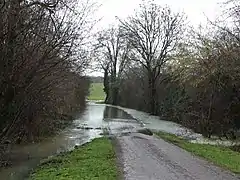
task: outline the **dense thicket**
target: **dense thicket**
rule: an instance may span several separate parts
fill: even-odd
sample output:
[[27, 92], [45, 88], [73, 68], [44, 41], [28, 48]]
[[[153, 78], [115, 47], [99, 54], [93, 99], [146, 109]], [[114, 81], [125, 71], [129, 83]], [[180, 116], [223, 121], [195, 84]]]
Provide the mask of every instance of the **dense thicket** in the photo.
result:
[[1, 0], [0, 7], [0, 138], [2, 143], [7, 139], [20, 141], [24, 138], [29, 139], [47, 133], [52, 132], [62, 124], [60, 120], [68, 119], [78, 109], [83, 109], [85, 102], [85, 97], [88, 92], [88, 80], [81, 75], [88, 62], [87, 53], [84, 49], [86, 34], [89, 30], [89, 25], [88, 16], [91, 11], [90, 5], [83, 2], [78, 3], [70, 0], [38, 0], [34, 1], [20, 0]]
[[174, 13], [167, 7], [160, 7], [153, 2], [143, 3], [136, 12], [136, 15], [131, 16], [125, 21], [120, 21], [120, 25], [122, 30], [122, 38], [126, 38], [130, 45], [127, 57], [129, 60], [121, 77], [121, 84], [118, 88], [118, 104], [124, 106], [141, 110], [160, 116], [162, 118], [180, 123], [197, 131], [208, 137], [214, 134], [223, 137], [232, 138], [236, 138], [236, 132], [240, 127], [240, 83], [239, 79], [240, 75], [240, 26], [239, 1], [230, 1], [231, 8], [226, 11], [228, 19], [226, 24], [219, 22], [212, 22], [204, 29], [199, 28], [199, 31], [194, 30], [184, 33], [184, 16], [178, 13]]

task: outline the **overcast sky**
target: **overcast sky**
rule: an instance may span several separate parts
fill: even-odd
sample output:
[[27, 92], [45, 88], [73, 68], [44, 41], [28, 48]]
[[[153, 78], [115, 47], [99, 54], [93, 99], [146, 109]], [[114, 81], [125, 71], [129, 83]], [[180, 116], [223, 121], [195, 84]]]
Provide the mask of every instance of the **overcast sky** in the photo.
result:
[[[205, 22], [206, 24], [206, 17], [207, 17], [211, 20], [213, 20], [221, 14], [221, 7], [224, 0], [155, 0], [156, 3], [163, 5], [169, 5], [173, 10], [178, 11], [184, 11], [185, 13], [188, 17], [188, 19], [192, 25], [197, 25], [200, 23], [204, 24]], [[125, 18], [130, 14], [132, 14], [134, 9], [139, 7], [138, 6], [140, 2], [141, 4], [141, 0], [99, 0], [99, 1], [102, 5], [99, 9], [96, 15], [100, 18], [103, 17], [103, 18], [100, 23], [99, 21], [98, 27], [105, 27], [109, 25], [109, 24], [113, 24], [115, 20], [115, 16], [117, 16], [121, 18]]]
[[[172, 10], [177, 11], [183, 11], [187, 15], [190, 25], [197, 27], [200, 23], [204, 25], [207, 21], [207, 18], [213, 20], [220, 16], [222, 12], [223, 2], [226, 2], [226, 0], [155, 0], [155, 2], [161, 5], [166, 5], [170, 6]], [[98, 3], [103, 4], [96, 13], [97, 18], [102, 18], [102, 20], [95, 26], [96, 30], [99, 29], [106, 28], [110, 25], [116, 23], [116, 16], [122, 19], [127, 17], [129, 15], [133, 14], [134, 9], [138, 8], [142, 0], [98, 0]], [[96, 76], [102, 75], [102, 72], [95, 72], [88, 74]]]

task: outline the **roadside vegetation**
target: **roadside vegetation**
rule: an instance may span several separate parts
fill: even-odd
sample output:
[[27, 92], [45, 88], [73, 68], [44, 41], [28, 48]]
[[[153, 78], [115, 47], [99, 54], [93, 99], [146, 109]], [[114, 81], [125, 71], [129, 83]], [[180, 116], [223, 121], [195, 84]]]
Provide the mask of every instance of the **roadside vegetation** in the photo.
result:
[[118, 179], [118, 170], [116, 164], [116, 156], [110, 140], [106, 138], [101, 138], [93, 140], [93, 141], [75, 149], [75, 150], [51, 158], [42, 163], [35, 171], [30, 177], [30, 180], [47, 180], [52, 179], [50, 180], [67, 179], [77, 179], [94, 180], [92, 179], [101, 180], [114, 180]]
[[104, 72], [104, 89], [106, 93], [106, 103], [132, 108], [151, 113], [165, 119], [179, 123], [209, 138], [214, 134], [220, 138], [235, 139], [240, 135], [240, 83], [239, 79], [240, 73], [240, 11], [239, 9], [240, 5], [238, 0], [232, 0], [224, 2], [223, 16], [228, 18], [221, 21], [221, 18], [215, 21], [208, 21], [206, 27], [200, 26], [197, 28], [190, 27], [186, 22], [187, 17], [182, 13], [176, 12], [167, 6], [161, 6], [154, 1], [144, 1], [135, 12], [136, 13], [125, 19], [119, 19], [119, 26], [112, 27], [104, 30], [97, 33], [96, 38], [95, 50], [93, 53], [95, 60], [99, 62], [99, 66]]
[[52, 135], [62, 128], [72, 120], [75, 113], [85, 110], [85, 100], [88, 94], [89, 82], [83, 73], [89, 64], [89, 57], [85, 46], [89, 44], [88, 36], [93, 24], [93, 20], [89, 17], [94, 10], [94, 5], [89, 1], [82, 0], [78, 1], [58, 0], [54, 1], [50, 0], [44, 0], [26, 1], [4, 0], [0, 2], [0, 167], [4, 164], [5, 152], [11, 150], [11, 144], [20, 143], [36, 142], [43, 137]]
[[[90, 0], [37, 0], [33, 1], [25, 0], [2, 0], [0, 4], [0, 167], [9, 163], [4, 163], [6, 151], [10, 151], [13, 144], [27, 142], [36, 142], [42, 137], [52, 135], [71, 121], [75, 113], [79, 113], [85, 109], [87, 96], [90, 100], [103, 100], [107, 103], [141, 110], [181, 124], [210, 138], [214, 134], [220, 138], [235, 139], [240, 135], [240, 42], [240, 0], [226, 0], [223, 16], [227, 17], [224, 22], [218, 21], [209, 22], [206, 27], [192, 28], [187, 26], [185, 13], [175, 12], [168, 6], [161, 6], [153, 0], [143, 1], [135, 13], [124, 19], [118, 19], [118, 26], [107, 28], [93, 35], [90, 33], [96, 22], [92, 15], [98, 5]], [[90, 156], [99, 155], [102, 147], [105, 154], [107, 150], [98, 142], [107, 140], [97, 140], [90, 147], [90, 155], [85, 152], [87, 145], [63, 156], [44, 166], [49, 168], [49, 172], [39, 170], [35, 177], [40, 174], [57, 173], [55, 164], [62, 165], [62, 172], [68, 174], [68, 170], [64, 171], [65, 166], [72, 169], [72, 174], [77, 176], [78, 169], [67, 158], [77, 159], [76, 164], [83, 159], [89, 166], [80, 170], [85, 179], [91, 179], [86, 174], [92, 171], [102, 179], [109, 179], [100, 174], [106, 170], [101, 168], [99, 159], [93, 160]], [[89, 78], [85, 77], [87, 67], [97, 63], [104, 73], [104, 78], [96, 78], [94, 83], [90, 85]], [[109, 177], [115, 177], [114, 170], [110, 168]], [[89, 161], [83, 158], [80, 153], [85, 154]], [[107, 161], [106, 165], [109, 169], [111, 163]], [[104, 83], [96, 83], [102, 79]], [[50, 164], [56, 169], [51, 169]], [[234, 171], [238, 171], [238, 165]]]
[[105, 96], [106, 96], [104, 92], [104, 88], [103, 83], [91, 83], [90, 86], [90, 93], [88, 97], [89, 100], [97, 100], [101, 101], [100, 100], [104, 101], [105, 100]]
[[240, 174], [240, 152], [234, 151], [228, 147], [219, 146], [215, 145], [197, 144], [188, 142], [188, 141], [182, 138], [172, 134], [161, 132], [155, 133], [155, 134], [168, 142], [172, 143], [198, 156], [202, 157], [211, 162], [219, 166], [227, 169], [235, 173]]

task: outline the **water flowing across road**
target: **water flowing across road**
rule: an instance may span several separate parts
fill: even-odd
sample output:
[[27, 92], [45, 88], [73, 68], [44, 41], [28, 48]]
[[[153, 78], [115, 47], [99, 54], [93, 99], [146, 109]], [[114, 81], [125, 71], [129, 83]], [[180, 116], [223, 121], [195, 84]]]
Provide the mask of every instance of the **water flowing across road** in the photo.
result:
[[8, 168], [4, 168], [0, 170], [0, 178], [6, 180], [25, 179], [31, 170], [37, 166], [42, 159], [61, 152], [73, 149], [76, 145], [78, 146], [90, 141], [95, 138], [102, 136], [105, 131], [116, 136], [120, 135], [124, 133], [134, 132], [144, 127], [154, 130], [159, 131], [159, 130], [181, 135], [186, 136], [193, 141], [203, 140], [201, 135], [194, 133], [190, 130], [181, 126], [178, 124], [167, 121], [160, 120], [159, 117], [149, 115], [143, 112], [125, 108], [93, 103], [94, 102], [89, 102], [85, 112], [80, 117], [75, 119], [71, 125], [54, 137], [49, 138], [41, 142], [27, 145], [20, 145], [12, 147], [11, 155], [9, 157], [13, 164]]
[[140, 128], [141, 124], [129, 114], [122, 110], [118, 108], [105, 105], [92, 103], [90, 102], [87, 107], [84, 113], [80, 117], [73, 121], [71, 125], [54, 137], [48, 138], [41, 142], [27, 145], [17, 145], [11, 148], [11, 153], [8, 159], [13, 163], [11, 167], [5, 168], [0, 169], [0, 179], [8, 180], [9, 179], [14, 180], [25, 179], [28, 175], [31, 170], [37, 166], [41, 160], [55, 154], [73, 149], [76, 145], [78, 146], [90, 141], [95, 138], [102, 136], [104, 130], [108, 130], [113, 134], [118, 134], [126, 132], [131, 132], [135, 131]]

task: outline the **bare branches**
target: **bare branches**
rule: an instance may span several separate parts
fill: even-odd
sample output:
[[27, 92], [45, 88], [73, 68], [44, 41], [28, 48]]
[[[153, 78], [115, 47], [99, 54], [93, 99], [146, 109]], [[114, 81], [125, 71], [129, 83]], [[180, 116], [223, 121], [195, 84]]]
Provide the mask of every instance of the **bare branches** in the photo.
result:
[[[6, 119], [6, 121], [1, 121], [0, 126], [0, 130], [7, 127], [1, 135], [1, 139], [11, 137], [15, 137], [20, 131], [32, 131], [26, 127], [30, 124], [37, 124], [36, 120], [43, 116], [53, 114], [59, 116], [56, 119], [63, 114], [69, 114], [71, 111], [79, 106], [83, 107], [88, 85], [84, 79], [83, 81], [82, 75], [89, 62], [89, 53], [86, 45], [88, 34], [92, 26], [92, 21], [89, 20], [89, 14], [92, 8], [85, 3], [83, 8], [77, 9], [77, 5], [81, 6], [81, 2], [72, 4], [72, 1], [55, 0], [19, 1], [12, 0], [7, 2], [12, 3], [1, 10], [0, 25], [0, 36], [1, 40], [0, 47], [0, 64], [1, 69], [0, 84], [0, 119]], [[73, 6], [73, 10], [68, 8]], [[58, 122], [51, 121], [53, 124]]]
[[131, 49], [131, 54], [130, 58], [134, 61], [138, 63], [145, 68], [148, 77], [149, 85], [149, 97], [151, 106], [149, 111], [156, 115], [156, 82], [160, 75], [163, 71], [164, 67], [170, 59], [169, 56], [171, 56], [175, 50], [183, 32], [184, 18], [183, 14], [172, 12], [170, 8], [166, 7], [162, 7], [158, 5], [153, 2], [150, 3], [144, 3], [140, 5], [140, 10], [135, 12], [137, 13], [133, 16], [129, 16], [127, 20], [120, 20], [121, 26], [124, 35], [129, 41]]
[[240, 85], [239, 81], [240, 75], [240, 28], [239, 0], [231, 0], [226, 3], [231, 7], [226, 7], [225, 15], [227, 14], [229, 24], [226, 23], [212, 22], [204, 29], [200, 26], [197, 31], [192, 31], [185, 37], [183, 31], [184, 16], [180, 14], [175, 14], [168, 8], [159, 7], [153, 3], [148, 3], [141, 5], [140, 10], [134, 15], [125, 20], [120, 20], [124, 35], [129, 40], [130, 46], [129, 57], [131, 61], [131, 65], [126, 68], [124, 72], [124, 80], [121, 85], [119, 92], [120, 100], [119, 105], [146, 111], [160, 116], [161, 118], [180, 123], [209, 138], [213, 135], [226, 138], [236, 139], [240, 126], [239, 120], [240, 116]]
[[136, 61], [142, 61], [142, 63], [146, 65], [149, 69], [157, 69], [158, 65], [160, 67], [165, 63], [167, 54], [171, 53], [174, 50], [182, 32], [183, 20], [183, 15], [177, 14], [172, 13], [170, 9], [166, 7], [164, 8], [158, 6], [154, 4], [149, 5], [143, 4], [141, 7], [141, 11], [136, 13], [135, 17], [129, 17], [128, 21], [120, 21], [124, 30], [125, 34], [130, 41], [132, 47], [140, 54], [142, 58]]
[[104, 81], [105, 91], [107, 95], [107, 97], [106, 101], [111, 104], [117, 104], [117, 102], [118, 90], [121, 83], [122, 74], [126, 65], [128, 62], [129, 46], [128, 42], [122, 34], [122, 32], [120, 28], [113, 28], [113, 27], [98, 33], [96, 37], [96, 43], [94, 46], [95, 59], [96, 59], [104, 71]]
[[55, 8], [56, 8], [60, 1], [61, 0], [54, 0], [53, 2], [49, 1], [51, 2], [46, 2], [46, 0], [43, 1], [45, 2], [38, 1], [34, 1], [26, 5], [25, 8], [28, 8], [32, 6], [39, 6], [45, 9], [46, 9], [51, 13], [53, 13]]
[[4, 0], [2, 0], [2, 5], [1, 3], [0, 11], [5, 7], [6, 3], [6, 1]]

